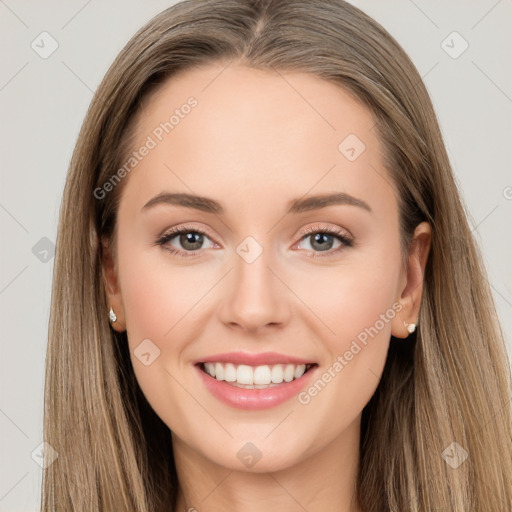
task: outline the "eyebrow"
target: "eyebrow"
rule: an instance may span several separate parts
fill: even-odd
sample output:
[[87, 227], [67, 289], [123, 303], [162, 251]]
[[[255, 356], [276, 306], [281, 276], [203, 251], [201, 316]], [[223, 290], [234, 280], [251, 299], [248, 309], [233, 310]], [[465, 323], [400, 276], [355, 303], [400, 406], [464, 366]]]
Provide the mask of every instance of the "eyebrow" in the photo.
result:
[[170, 193], [164, 192], [154, 197], [144, 205], [142, 209], [143, 211], [159, 204], [166, 204], [180, 206], [199, 210], [210, 213], [219, 214], [223, 213], [223, 209], [220, 203], [212, 199], [195, 195], [183, 193]]
[[[294, 213], [296, 214], [320, 209], [334, 205], [347, 205], [359, 207], [372, 213], [371, 207], [364, 201], [343, 192], [337, 192], [304, 197], [290, 201], [287, 213]], [[143, 206], [142, 211], [146, 210], [159, 204], [165, 204], [186, 207], [214, 214], [223, 214], [224, 210], [221, 204], [215, 200], [210, 198], [184, 193], [172, 193], [164, 192], [152, 198]]]

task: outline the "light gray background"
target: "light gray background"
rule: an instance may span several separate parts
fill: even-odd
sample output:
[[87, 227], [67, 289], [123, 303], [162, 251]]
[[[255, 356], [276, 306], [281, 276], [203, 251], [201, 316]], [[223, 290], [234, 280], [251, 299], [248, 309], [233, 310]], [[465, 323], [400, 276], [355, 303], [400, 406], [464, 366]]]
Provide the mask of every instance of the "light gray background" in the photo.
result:
[[[43, 380], [53, 260], [51, 251], [44, 253], [55, 241], [59, 206], [66, 172], [78, 131], [93, 93], [113, 59], [136, 30], [154, 15], [175, 2], [167, 0], [88, 0], [65, 1], [0, 0], [1, 52], [0, 79], [1, 133], [0, 227], [2, 244], [0, 270], [1, 356], [0, 363], [0, 511], [38, 511], [42, 470], [30, 456], [42, 441]], [[490, 281], [509, 349], [512, 354], [512, 245], [511, 236], [512, 198], [512, 71], [512, 3], [508, 0], [430, 2], [417, 0], [353, 1], [388, 29], [406, 49], [424, 78], [436, 108], [457, 179], [486, 262]], [[30, 45], [45, 30], [58, 42], [58, 49], [45, 60]], [[457, 58], [453, 58], [464, 46], [459, 36], [448, 36], [456, 30], [470, 46]]]

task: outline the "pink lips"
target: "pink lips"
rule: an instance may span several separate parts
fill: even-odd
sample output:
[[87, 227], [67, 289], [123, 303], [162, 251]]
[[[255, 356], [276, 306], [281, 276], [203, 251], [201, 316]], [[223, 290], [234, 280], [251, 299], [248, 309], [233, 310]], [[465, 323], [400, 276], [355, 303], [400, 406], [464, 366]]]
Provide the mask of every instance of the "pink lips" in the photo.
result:
[[282, 364], [314, 364], [313, 362], [298, 358], [270, 352], [258, 354], [252, 354], [241, 352], [231, 352], [204, 358], [196, 362], [195, 366], [202, 381], [210, 392], [217, 398], [226, 404], [237, 408], [249, 410], [261, 410], [277, 406], [295, 396], [310, 382], [317, 367], [316, 364], [299, 378], [289, 382], [285, 382], [266, 389], [247, 389], [236, 387], [224, 381], [219, 381], [205, 372], [201, 363], [208, 362], [220, 362], [225, 363], [230, 362], [236, 365], [245, 364], [252, 366]]
[[251, 366], [282, 364], [294, 364], [298, 365], [303, 364], [312, 364], [315, 362], [299, 358], [273, 352], [266, 352], [258, 354], [253, 354], [245, 352], [231, 352], [218, 354], [198, 360], [194, 363], [197, 364], [207, 362], [211, 362], [232, 363], [236, 365], [243, 364]]

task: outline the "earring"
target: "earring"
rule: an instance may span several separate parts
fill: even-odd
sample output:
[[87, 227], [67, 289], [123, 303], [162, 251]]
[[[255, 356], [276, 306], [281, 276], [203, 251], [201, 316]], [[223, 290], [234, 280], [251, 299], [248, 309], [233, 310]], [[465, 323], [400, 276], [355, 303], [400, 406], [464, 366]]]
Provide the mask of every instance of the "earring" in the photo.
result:
[[111, 306], [109, 313], [109, 318], [111, 323], [115, 323], [117, 321], [117, 317], [112, 307]]
[[409, 324], [404, 321], [404, 325], [405, 325], [409, 334], [413, 334], [416, 329], [416, 324], [412, 323]]

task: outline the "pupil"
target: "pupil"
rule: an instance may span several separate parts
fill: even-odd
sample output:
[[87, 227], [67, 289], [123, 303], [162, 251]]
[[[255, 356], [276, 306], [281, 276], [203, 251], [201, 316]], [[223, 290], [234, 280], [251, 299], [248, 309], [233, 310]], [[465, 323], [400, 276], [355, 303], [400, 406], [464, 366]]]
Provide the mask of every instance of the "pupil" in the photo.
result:
[[180, 242], [183, 247], [190, 250], [196, 250], [201, 248], [203, 240], [203, 236], [199, 233], [190, 232], [180, 235]]
[[316, 235], [315, 233], [313, 240], [312, 247], [315, 248], [315, 243], [316, 244], [320, 244], [316, 247], [317, 248], [321, 251], [329, 250], [332, 246], [333, 239], [331, 235], [321, 233], [317, 233]]

